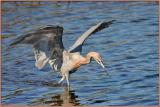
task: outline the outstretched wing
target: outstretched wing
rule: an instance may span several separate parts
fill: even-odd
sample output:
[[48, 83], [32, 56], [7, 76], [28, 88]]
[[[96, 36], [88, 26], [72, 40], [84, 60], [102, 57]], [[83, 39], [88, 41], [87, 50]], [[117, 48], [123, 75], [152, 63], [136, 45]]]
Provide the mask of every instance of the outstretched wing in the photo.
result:
[[14, 40], [13, 41], [10, 45], [11, 46], [13, 46], [20, 43], [21, 44], [31, 44], [33, 47], [35, 55], [36, 63], [35, 65], [40, 69], [44, 67], [48, 61], [52, 68], [54, 64], [55, 65], [59, 67], [60, 67], [62, 63], [62, 55], [64, 48], [62, 41], [63, 28], [58, 26], [53, 26], [49, 25], [51, 26], [47, 26], [34, 31], [27, 34], [25, 34], [19, 37]]
[[92, 27], [80, 36], [76, 42], [70, 47], [68, 51], [71, 52], [79, 52], [80, 51], [81, 53], [82, 47], [82, 46], [85, 40], [91, 35], [107, 27], [110, 27], [108, 26], [112, 24], [112, 22], [116, 21], [114, 20], [110, 20], [112, 21], [105, 22], [101, 22], [96, 25]]

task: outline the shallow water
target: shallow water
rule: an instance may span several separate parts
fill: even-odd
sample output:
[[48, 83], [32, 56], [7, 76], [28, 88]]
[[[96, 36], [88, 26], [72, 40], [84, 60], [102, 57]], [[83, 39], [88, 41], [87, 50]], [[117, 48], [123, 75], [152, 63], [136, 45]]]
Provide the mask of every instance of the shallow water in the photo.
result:
[[[94, 105], [98, 106], [109, 105], [158, 105], [158, 76], [159, 78], [158, 69], [158, 3], [154, 2], [33, 2], [35, 3], [27, 2], [2, 2], [2, 104], [33, 105]], [[43, 70], [38, 70], [34, 65], [34, 58], [31, 46], [24, 45], [13, 48], [9, 48], [8, 45], [13, 38], [19, 36], [25, 32], [46, 25], [59, 25], [64, 27], [63, 41], [65, 45], [66, 49], [85, 31], [90, 27], [103, 20], [113, 20], [114, 18], [116, 22], [106, 29], [88, 38], [84, 45], [82, 54], [84, 55], [90, 51], [98, 51], [102, 56], [106, 66], [104, 70], [94, 61], [87, 65], [83, 66], [76, 72], [72, 74], [70, 79], [71, 87], [71, 91], [68, 91], [66, 87], [66, 83], [59, 85], [56, 84], [61, 77], [58, 73], [53, 72], [49, 66], [46, 66]]]

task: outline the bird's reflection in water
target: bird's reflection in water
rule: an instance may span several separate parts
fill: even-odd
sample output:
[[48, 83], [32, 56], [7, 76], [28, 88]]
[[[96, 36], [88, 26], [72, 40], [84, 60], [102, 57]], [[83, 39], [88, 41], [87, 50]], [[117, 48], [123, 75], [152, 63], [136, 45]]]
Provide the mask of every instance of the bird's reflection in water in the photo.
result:
[[75, 99], [79, 97], [76, 95], [75, 96], [75, 91], [73, 90], [68, 90], [67, 86], [66, 88], [65, 88], [63, 93], [52, 97], [53, 101], [50, 105], [55, 105], [53, 106], [58, 105], [68, 105], [66, 106], [73, 105], [71, 106], [75, 105], [73, 106], [78, 105], [79, 105], [79, 104], [78, 100]]
[[42, 104], [43, 105], [58, 106], [73, 106], [80, 105], [79, 101], [75, 98], [79, 98], [77, 97], [79, 96], [75, 95], [75, 91], [73, 90], [68, 90], [68, 89], [66, 86], [64, 89], [64, 92], [60, 94], [54, 95], [49, 98], [45, 98], [39, 99], [40, 100], [36, 101], [36, 105]]

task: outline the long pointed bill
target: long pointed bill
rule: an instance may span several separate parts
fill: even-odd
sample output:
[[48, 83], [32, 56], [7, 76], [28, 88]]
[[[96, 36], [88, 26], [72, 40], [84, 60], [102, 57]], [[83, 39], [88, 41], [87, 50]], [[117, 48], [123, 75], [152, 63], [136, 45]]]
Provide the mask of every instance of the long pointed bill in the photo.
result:
[[96, 60], [97, 63], [101, 65], [102, 68], [106, 68], [105, 67], [102, 61], [100, 61]]
[[100, 61], [100, 66], [101, 64], [102, 68], [105, 68], [104, 63], [103, 65], [102, 61]]

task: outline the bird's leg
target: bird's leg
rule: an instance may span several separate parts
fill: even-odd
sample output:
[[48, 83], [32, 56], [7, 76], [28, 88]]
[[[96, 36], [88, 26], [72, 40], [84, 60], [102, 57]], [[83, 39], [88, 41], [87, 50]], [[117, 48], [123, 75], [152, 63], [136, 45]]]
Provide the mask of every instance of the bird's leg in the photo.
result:
[[68, 89], [70, 87], [69, 78], [69, 74], [67, 73], [65, 73], [65, 76], [67, 81]]
[[64, 74], [61, 79], [58, 83], [60, 84], [65, 78]]

